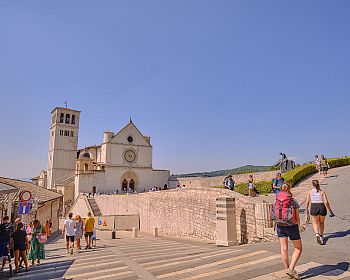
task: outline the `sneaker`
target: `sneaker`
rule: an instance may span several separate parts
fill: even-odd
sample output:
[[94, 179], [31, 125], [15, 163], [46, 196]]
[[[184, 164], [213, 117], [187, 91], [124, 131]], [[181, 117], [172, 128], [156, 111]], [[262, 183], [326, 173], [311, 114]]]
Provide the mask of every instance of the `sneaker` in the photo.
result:
[[288, 269], [286, 273], [287, 275], [288, 276], [292, 278], [293, 279], [297, 280], [301, 280], [300, 276], [298, 274], [295, 270], [296, 269], [291, 270], [293, 269]]
[[320, 235], [318, 234], [316, 234], [316, 240], [318, 244], [322, 245], [322, 240]]
[[90, 246], [86, 245], [85, 249], [89, 249], [89, 247]]
[[286, 269], [286, 278], [289, 279], [293, 279], [293, 277], [289, 275], [290, 273], [290, 269]]
[[324, 239], [322, 235], [320, 235], [321, 245], [325, 245]]

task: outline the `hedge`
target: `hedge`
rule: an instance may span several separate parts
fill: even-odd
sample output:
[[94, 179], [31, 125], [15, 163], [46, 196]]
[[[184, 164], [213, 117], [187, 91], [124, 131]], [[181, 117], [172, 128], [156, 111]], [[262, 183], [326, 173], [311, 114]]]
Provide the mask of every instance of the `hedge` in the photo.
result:
[[[316, 168], [314, 163], [309, 163], [297, 167], [290, 171], [289, 171], [282, 175], [286, 182], [288, 182], [292, 187], [307, 177], [317, 172]], [[268, 181], [262, 181], [254, 183], [255, 188], [258, 194], [267, 194], [272, 192], [272, 180]], [[329, 166], [332, 168], [343, 166], [350, 165], [350, 157], [346, 157], [342, 158], [334, 158], [328, 159]], [[235, 186], [235, 191], [248, 196], [248, 183], [241, 183], [236, 185]]]

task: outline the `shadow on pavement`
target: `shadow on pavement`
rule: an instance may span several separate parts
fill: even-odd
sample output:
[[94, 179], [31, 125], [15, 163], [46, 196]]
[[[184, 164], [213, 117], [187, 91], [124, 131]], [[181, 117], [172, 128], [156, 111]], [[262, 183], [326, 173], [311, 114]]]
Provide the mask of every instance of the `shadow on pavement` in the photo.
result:
[[325, 237], [324, 238], [324, 243], [326, 244], [329, 239], [336, 238], [347, 237], [345, 236], [350, 235], [350, 229], [349, 229], [345, 231], [342, 231], [331, 233]]
[[341, 262], [335, 265], [319, 265], [321, 266], [311, 268], [307, 270], [300, 275], [302, 279], [307, 279], [322, 274], [322, 276], [327, 276], [329, 272], [329, 276], [340, 276], [346, 272], [347, 271], [348, 271], [350, 265], [349, 262]]

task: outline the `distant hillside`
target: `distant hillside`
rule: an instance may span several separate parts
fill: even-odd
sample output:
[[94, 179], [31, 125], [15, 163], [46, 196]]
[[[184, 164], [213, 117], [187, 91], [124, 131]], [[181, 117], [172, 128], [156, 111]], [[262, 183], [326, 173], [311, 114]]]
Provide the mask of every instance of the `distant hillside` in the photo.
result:
[[271, 166], [261, 166], [245, 165], [247, 166], [242, 166], [237, 168], [231, 169], [221, 170], [217, 171], [205, 172], [192, 173], [186, 174], [178, 174], [172, 176], [174, 177], [208, 177], [221, 176], [225, 176], [229, 174], [236, 174], [251, 173], [267, 171], [271, 170]]

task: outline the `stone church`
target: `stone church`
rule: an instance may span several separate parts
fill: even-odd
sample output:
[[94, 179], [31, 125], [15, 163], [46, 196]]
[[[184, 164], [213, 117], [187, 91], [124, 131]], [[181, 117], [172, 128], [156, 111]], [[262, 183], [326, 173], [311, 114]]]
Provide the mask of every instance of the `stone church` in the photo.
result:
[[64, 108], [57, 107], [52, 111], [51, 116], [50, 138], [48, 156], [48, 167], [47, 171], [43, 170], [38, 177], [32, 178], [33, 182], [49, 189], [54, 189], [63, 194], [64, 194], [64, 200], [65, 208], [69, 208], [72, 204], [77, 196], [82, 193], [100, 193], [107, 194], [111, 193], [136, 192], [148, 191], [154, 186], [164, 188], [164, 186], [169, 184], [170, 170], [157, 170], [152, 167], [152, 148], [150, 137], [143, 135], [131, 120], [117, 133], [110, 131], [104, 131], [102, 144], [78, 149], [78, 138], [80, 115], [80, 111]]

